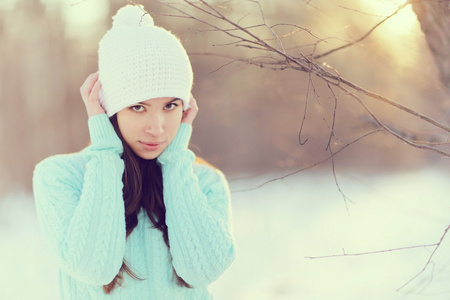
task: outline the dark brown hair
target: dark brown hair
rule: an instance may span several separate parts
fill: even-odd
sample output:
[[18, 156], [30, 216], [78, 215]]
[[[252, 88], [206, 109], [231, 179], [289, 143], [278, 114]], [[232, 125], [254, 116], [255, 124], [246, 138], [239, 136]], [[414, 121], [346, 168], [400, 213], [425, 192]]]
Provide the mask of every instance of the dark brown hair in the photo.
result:
[[[168, 229], [165, 220], [165, 215], [166, 211], [164, 203], [163, 192], [163, 182], [161, 168], [155, 159], [151, 160], [146, 160], [137, 156], [124, 140], [119, 128], [116, 115], [113, 115], [110, 120], [118, 136], [122, 142], [124, 150], [122, 156], [125, 168], [122, 179], [123, 183], [123, 197], [125, 209], [126, 235], [127, 239], [138, 223], [137, 215], [141, 208], [145, 209], [150, 220], [155, 228], [162, 232], [165, 244], [170, 248], [168, 233]], [[136, 280], [144, 280], [135, 274], [124, 259], [121, 269], [111, 283], [103, 286], [105, 293], [109, 294], [117, 285], [121, 285], [123, 281], [123, 272], [125, 272], [131, 277]], [[174, 273], [178, 285], [190, 288], [192, 287], [177, 275], [174, 268]]]

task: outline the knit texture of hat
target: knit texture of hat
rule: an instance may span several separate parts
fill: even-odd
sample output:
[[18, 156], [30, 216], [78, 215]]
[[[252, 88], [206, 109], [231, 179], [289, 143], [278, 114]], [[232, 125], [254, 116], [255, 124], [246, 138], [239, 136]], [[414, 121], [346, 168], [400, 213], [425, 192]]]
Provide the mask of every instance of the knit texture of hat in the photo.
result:
[[113, 19], [113, 26], [104, 36], [100, 42], [98, 51], [99, 79], [102, 85], [99, 96], [100, 101], [108, 116], [112, 115], [125, 108], [146, 100], [163, 97], [180, 98], [183, 102], [183, 109], [186, 110], [189, 106], [193, 77], [191, 65], [186, 52], [178, 38], [168, 31], [160, 27], [155, 26], [152, 17], [146, 12], [142, 6], [127, 5], [118, 10]]

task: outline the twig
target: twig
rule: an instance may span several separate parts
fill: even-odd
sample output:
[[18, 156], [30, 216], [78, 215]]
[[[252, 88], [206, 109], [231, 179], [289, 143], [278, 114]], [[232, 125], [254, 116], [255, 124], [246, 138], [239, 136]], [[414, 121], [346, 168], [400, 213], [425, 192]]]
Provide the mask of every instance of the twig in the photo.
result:
[[450, 225], [446, 227], [446, 228], [438, 243], [434, 244], [435, 247], [428, 260], [421, 271], [414, 276], [404, 284], [395, 291], [399, 291], [423, 273], [431, 262], [432, 259], [434, 255], [440, 246], [450, 228]]
[[[254, 45], [256, 49], [274, 53], [281, 56], [284, 59], [279, 61], [280, 69], [290, 68], [304, 72], [309, 72], [313, 73], [327, 82], [336, 86], [339, 86], [343, 84], [376, 100], [379, 100], [406, 112], [450, 133], [450, 127], [439, 122], [391, 100], [362, 88], [355, 84], [339, 76], [326, 71], [322, 67], [303, 56], [301, 57], [294, 57], [271, 46], [261, 39], [256, 36], [247, 29], [232, 21], [219, 12], [203, 0], [199, 1], [206, 7], [212, 10], [214, 13], [208, 11], [194, 4], [190, 1], [184, 0], [185, 2], [204, 13], [227, 23], [237, 30], [247, 35], [250, 38], [245, 38], [234, 34], [219, 27], [203, 20], [195, 17], [169, 4], [158, 1], [160, 3], [176, 10], [189, 18], [202, 23], [216, 30], [220, 31], [237, 40], [244, 43], [249, 43], [245, 46], [250, 48]], [[264, 63], [242, 59], [234, 58], [234, 60], [246, 61], [247, 63], [261, 67], [266, 67]], [[396, 10], [399, 11], [406, 3]], [[270, 69], [277, 70], [271, 65]], [[391, 16], [395, 14], [394, 12]]]
[[359, 97], [342, 86], [338, 87], [349, 94], [348, 95], [357, 100], [361, 105], [369, 114], [375, 122], [376, 123], [385, 131], [391, 135], [413, 147], [421, 149], [431, 150], [444, 156], [450, 157], [450, 153], [441, 150], [427, 145], [425, 144], [419, 144], [404, 137], [389, 128], [383, 123], [379, 120], [366, 104], [362, 101], [360, 97]]
[[[297, 65], [295, 66], [289, 64], [289, 62], [283, 61], [279, 61], [268, 66], [266, 62], [261, 62], [243, 58], [238, 58], [225, 55], [208, 53], [204, 53], [201, 55], [214, 55], [222, 57], [226, 57], [252, 65], [264, 68], [268, 68], [274, 70], [283, 70], [288, 68], [304, 72], [312, 73], [324, 80], [324, 81], [348, 92], [348, 89], [343, 88], [343, 84], [373, 99], [378, 100], [405, 112], [426, 122], [447, 132], [450, 132], [450, 127], [422, 114], [415, 111], [405, 106], [395, 102], [385, 97], [363, 88], [354, 83], [339, 76], [326, 71], [314, 63], [306, 64], [309, 62], [301, 63], [299, 58], [297, 58]], [[450, 156], [449, 154], [444, 152], [446, 154], [440, 153], [446, 156]], [[259, 49], [261, 50], [272, 51], [269, 49]], [[306, 62], [308, 58], [302, 57]], [[277, 64], [279, 68], [272, 67]]]
[[308, 140], [308, 138], [306, 138], [303, 142], [301, 137], [302, 136], [303, 128], [306, 120], [306, 116], [308, 108], [309, 94], [312, 83], [311, 74], [309, 74], [309, 78], [306, 92], [304, 109], [300, 127], [298, 134], [298, 143], [302, 146], [304, 146]]
[[342, 195], [344, 202], [347, 214], [348, 215], [350, 215], [348, 205], [348, 200], [353, 203], [355, 203], [351, 200], [350, 200], [342, 190], [338, 181], [335, 169], [335, 164], [333, 152], [331, 148], [330, 146], [329, 151], [331, 154], [331, 158], [332, 172], [336, 187], [337, 187], [339, 193]]
[[404, 247], [381, 250], [379, 250], [366, 252], [352, 253], [346, 253], [344, 249], [342, 254], [337, 254], [321, 256], [307, 256], [304, 258], [309, 259], [318, 259], [333, 258], [340, 257], [359, 256], [377, 254], [385, 253], [390, 252], [404, 250], [419, 248], [434, 247], [438, 245], [440, 243], [434, 243], [436, 244], [421, 245]]
[[329, 84], [328, 82], [327, 85], [327, 86], [331, 92], [334, 98], [334, 107], [333, 114], [332, 123], [330, 131], [329, 139], [327, 145], [326, 150], [331, 149], [331, 140], [333, 136], [335, 136], [334, 132], [336, 116], [337, 106], [337, 98], [333, 90]]
[[73, 6], [78, 5], [88, 0], [80, 0], [80, 1], [73, 3], [70, 4], [70, 6]]
[[[234, 63], [238, 61], [264, 68], [268, 68], [274, 70], [283, 70], [287, 68], [309, 73], [314, 74], [324, 81], [329, 85], [333, 85], [345, 92], [357, 101], [369, 114], [374, 121], [386, 132], [392, 136], [416, 148], [430, 150], [445, 156], [450, 157], [450, 153], [437, 148], [435, 144], [429, 144], [417, 142], [404, 137], [394, 131], [381, 122], [378, 118], [369, 108], [355, 92], [359, 92], [372, 99], [378, 100], [414, 116], [436, 127], [444, 130], [450, 133], [450, 127], [391, 100], [362, 88], [354, 83], [343, 78], [338, 74], [333, 74], [315, 62], [301, 54], [300, 57], [294, 57], [270, 45], [265, 41], [249, 31], [248, 27], [243, 27], [229, 19], [205, 1], [194, 3], [192, 1], [184, 0], [186, 3], [200, 11], [228, 25], [245, 35], [245, 37], [234, 34], [228, 29], [225, 31], [218, 26], [193, 16], [186, 12], [174, 7], [170, 4], [164, 3], [164, 5], [171, 7], [186, 16], [194, 20], [201, 22], [209, 27], [222, 32], [235, 40], [233, 44], [250, 49], [273, 54], [279, 58], [273, 57], [274, 62], [261, 61], [259, 59], [231, 58]], [[398, 10], [386, 18], [364, 36], [367, 36], [378, 26], [396, 13], [406, 5], [406, 3], [397, 9]], [[227, 65], [222, 65], [220, 69]]]
[[331, 155], [320, 161], [314, 163], [306, 167], [297, 170], [276, 178], [271, 179], [262, 183], [256, 187], [238, 190], [233, 190], [232, 193], [245, 192], [256, 190], [268, 184], [273, 182], [282, 180], [289, 177], [297, 174], [303, 171], [313, 168], [326, 162], [348, 147], [355, 143], [356, 143], [370, 135], [383, 131], [380, 129], [376, 129], [361, 136], [350, 142], [342, 147]]
[[[329, 138], [326, 149], [327, 150], [333, 155], [333, 151], [331, 145], [331, 141], [333, 136], [335, 136], [334, 132], [335, 126], [336, 115], [337, 107], [338, 100], [333, 90], [329, 84], [327, 82], [327, 85], [333, 96], [334, 100], [334, 106], [333, 113], [331, 129], [329, 126], [330, 132]], [[349, 215], [350, 215], [348, 205], [348, 200], [352, 202], [353, 204], [353, 201], [349, 199], [346, 195], [342, 190], [338, 181], [335, 168], [335, 163], [334, 156], [332, 156], [331, 161], [332, 171], [334, 180], [337, 188], [340, 194], [342, 195], [347, 213]]]
[[259, 7], [260, 13], [262, 17], [264, 25], [267, 27], [277, 41], [279, 45], [282, 52], [285, 53], [287, 53], [286, 52], [278, 36], [274, 31], [267, 23], [263, 10], [259, 1], [260, 0], [248, 0], [254, 3], [257, 3], [258, 7]]
[[235, 62], [234, 60], [232, 61], [231, 61], [222, 65], [216, 69], [208, 73], [210, 75], [229, 65]]
[[353, 45], [360, 42], [365, 39], [378, 27], [386, 21], [396, 14], [405, 7], [408, 3], [404, 3], [398, 7], [396, 11], [393, 12], [393, 13], [382, 20], [374, 26], [365, 34], [361, 37], [356, 40], [344, 45], [328, 51], [322, 54], [321, 54], [314, 56], [314, 59], [317, 59], [322, 58], [335, 52], [344, 49]]
[[373, 17], [383, 17], [382, 15], [378, 15], [372, 14], [365, 12], [362, 11], [357, 9], [346, 7], [342, 5], [337, 5], [341, 8], [345, 10], [353, 11], [361, 14]]

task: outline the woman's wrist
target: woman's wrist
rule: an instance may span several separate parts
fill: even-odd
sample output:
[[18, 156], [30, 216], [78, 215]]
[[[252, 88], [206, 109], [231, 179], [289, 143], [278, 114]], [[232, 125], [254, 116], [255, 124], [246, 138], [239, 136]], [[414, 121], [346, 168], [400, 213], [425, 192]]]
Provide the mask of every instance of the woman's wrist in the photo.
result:
[[105, 114], [99, 114], [89, 117], [88, 124], [89, 130], [92, 146], [95, 149], [115, 149], [117, 153], [121, 154], [123, 151], [123, 146], [121, 141], [117, 135], [107, 115]]
[[179, 155], [171, 155], [179, 150], [187, 150], [192, 131], [192, 126], [186, 123], [181, 123], [177, 133], [174, 139], [170, 144], [158, 158], [158, 162], [164, 165], [171, 161], [175, 157], [182, 157]]
[[188, 147], [192, 132], [192, 127], [190, 124], [186, 123], [181, 123], [177, 132], [176, 136], [166, 149], [165, 151], [182, 150], [187, 149]]

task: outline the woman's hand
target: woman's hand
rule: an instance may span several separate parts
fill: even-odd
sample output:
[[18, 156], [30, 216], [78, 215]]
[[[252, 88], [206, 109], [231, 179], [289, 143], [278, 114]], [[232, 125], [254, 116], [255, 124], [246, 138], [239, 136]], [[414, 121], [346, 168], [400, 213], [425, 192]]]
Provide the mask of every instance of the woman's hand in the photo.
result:
[[183, 112], [183, 116], [181, 122], [184, 123], [191, 125], [192, 125], [193, 121], [195, 118], [197, 114], [199, 109], [196, 101], [192, 94], [191, 93], [190, 100], [190, 108]]
[[86, 107], [87, 113], [89, 118], [93, 116], [106, 113], [102, 107], [99, 100], [99, 92], [101, 87], [101, 83], [98, 79], [99, 76], [97, 71], [96, 73], [90, 74], [80, 88], [80, 92], [84, 103]]

